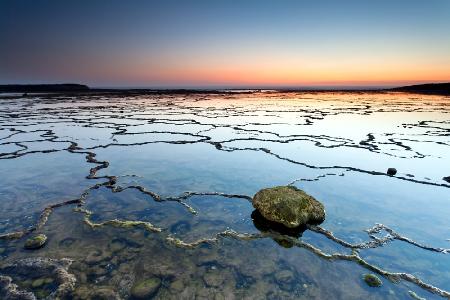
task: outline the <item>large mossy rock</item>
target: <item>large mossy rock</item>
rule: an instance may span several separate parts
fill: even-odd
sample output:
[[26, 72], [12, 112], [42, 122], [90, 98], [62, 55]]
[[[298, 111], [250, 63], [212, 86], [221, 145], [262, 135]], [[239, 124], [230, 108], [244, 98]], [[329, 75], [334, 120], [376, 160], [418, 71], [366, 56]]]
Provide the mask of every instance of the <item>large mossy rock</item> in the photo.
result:
[[325, 218], [325, 211], [324, 207], [321, 203], [311, 196], [293, 186], [280, 186], [276, 187], [263, 189], [256, 193], [252, 200], [253, 207], [258, 210], [265, 219], [282, 224], [287, 227], [293, 228], [310, 223], [315, 224], [323, 222]]

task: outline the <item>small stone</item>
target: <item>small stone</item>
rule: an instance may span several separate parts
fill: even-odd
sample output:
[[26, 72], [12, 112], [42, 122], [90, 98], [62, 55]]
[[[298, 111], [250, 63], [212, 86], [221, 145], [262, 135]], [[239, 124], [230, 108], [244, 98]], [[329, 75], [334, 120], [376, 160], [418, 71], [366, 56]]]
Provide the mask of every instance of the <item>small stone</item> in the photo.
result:
[[147, 299], [153, 296], [157, 292], [161, 285], [161, 280], [156, 277], [152, 277], [154, 278], [145, 279], [137, 282], [132, 286], [131, 291], [131, 295], [133, 298], [140, 299]]
[[225, 279], [224, 278], [220, 272], [216, 270], [217, 271], [208, 271], [204, 274], [203, 279], [205, 283], [208, 287], [216, 287], [214, 288], [220, 287], [223, 283]]
[[39, 279], [34, 280], [31, 285], [34, 288], [38, 288], [44, 285], [45, 284], [45, 280], [43, 278], [39, 278]]
[[280, 271], [275, 274], [275, 278], [278, 283], [291, 283], [295, 280], [295, 276], [293, 272], [289, 270], [284, 270]]
[[443, 177], [442, 179], [447, 182], [450, 183], [450, 176], [446, 176], [448, 177]]
[[216, 293], [214, 296], [214, 300], [221, 300], [230, 299], [230, 297], [226, 298], [223, 294], [219, 293]]
[[320, 223], [324, 221], [325, 217], [325, 210], [323, 205], [314, 198], [303, 191], [293, 186], [279, 186], [277, 187], [263, 189], [257, 192], [252, 199], [252, 203], [255, 209], [257, 209], [265, 219], [275, 222], [280, 223], [289, 228], [295, 228], [308, 223]]
[[89, 299], [90, 289], [86, 286], [81, 286], [77, 288], [74, 293], [76, 297], [74, 298], [83, 299]]
[[92, 292], [89, 299], [106, 300], [118, 300], [120, 299], [118, 295], [111, 289], [106, 287], [102, 287], [94, 290]]
[[30, 238], [25, 242], [24, 247], [26, 249], [37, 249], [43, 247], [47, 240], [47, 236], [43, 234], [39, 234], [35, 236]]
[[59, 245], [63, 247], [67, 247], [67, 248], [72, 246], [75, 242], [76, 240], [70, 237], [69, 237], [67, 238], [66, 238], [59, 242]]
[[388, 168], [387, 173], [388, 175], [392, 176], [396, 175], [397, 171], [395, 168]]
[[54, 280], [51, 278], [39, 278], [33, 281], [32, 280], [31, 286], [34, 288], [38, 288], [44, 285], [50, 284], [53, 283]]
[[182, 280], [175, 280], [175, 281], [171, 283], [170, 288], [172, 290], [178, 292], [182, 292], [185, 288], [184, 284]]
[[110, 251], [114, 253], [118, 252], [122, 250], [126, 247], [126, 245], [123, 241], [119, 240], [114, 240], [110, 243], [109, 247]]
[[85, 263], [86, 263], [89, 265], [94, 265], [99, 263], [102, 261], [110, 258], [109, 254], [99, 249], [95, 249], [95, 250], [90, 251], [87, 255], [85, 259]]
[[378, 287], [382, 286], [382, 282], [381, 279], [377, 278], [379, 277], [373, 274], [365, 274], [363, 277], [364, 281], [371, 287]]
[[108, 271], [106, 268], [99, 266], [95, 266], [91, 268], [90, 267], [90, 272], [87, 274], [97, 277], [104, 275], [105, 275], [109, 272]]
[[35, 296], [39, 299], [43, 299], [47, 298], [48, 295], [49, 297], [49, 291], [43, 290], [39, 290], [34, 292]]
[[87, 274], [83, 272], [81, 273], [79, 273], [77, 277], [78, 277], [78, 281], [82, 283], [86, 283], [87, 281]]
[[292, 285], [295, 284], [296, 280], [295, 275], [292, 271], [288, 270], [281, 270], [283, 271], [276, 272], [275, 275], [275, 279], [277, 283], [282, 290], [290, 290]]

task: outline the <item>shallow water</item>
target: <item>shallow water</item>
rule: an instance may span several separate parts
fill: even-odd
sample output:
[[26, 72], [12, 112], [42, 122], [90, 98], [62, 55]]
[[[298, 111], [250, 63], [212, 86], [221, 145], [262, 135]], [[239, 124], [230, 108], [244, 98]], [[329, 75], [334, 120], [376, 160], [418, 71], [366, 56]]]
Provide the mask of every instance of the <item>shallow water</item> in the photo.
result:
[[[412, 294], [428, 299], [449, 298], [450, 284], [450, 217], [450, 184], [442, 179], [450, 174], [450, 97], [395, 93], [281, 93], [269, 92], [207, 94], [118, 94], [34, 96], [30, 97], [6, 96], [0, 100], [0, 276], [13, 280], [7, 288], [0, 282], [0, 297], [15, 284], [23, 297], [81, 299], [129, 299], [134, 285], [149, 279], [156, 283], [145, 297], [187, 299], [303, 299], [412, 299]], [[256, 217], [250, 199], [261, 187], [293, 184], [321, 201], [326, 207], [326, 220], [318, 227], [310, 226], [290, 235], [275, 230]], [[42, 232], [49, 238], [44, 247], [36, 250], [24, 250], [25, 239]], [[368, 287], [361, 277], [368, 273], [377, 274], [384, 283], [380, 288]], [[385, 174], [388, 167], [398, 168], [395, 177]], [[364, 231], [382, 223], [370, 233]]]

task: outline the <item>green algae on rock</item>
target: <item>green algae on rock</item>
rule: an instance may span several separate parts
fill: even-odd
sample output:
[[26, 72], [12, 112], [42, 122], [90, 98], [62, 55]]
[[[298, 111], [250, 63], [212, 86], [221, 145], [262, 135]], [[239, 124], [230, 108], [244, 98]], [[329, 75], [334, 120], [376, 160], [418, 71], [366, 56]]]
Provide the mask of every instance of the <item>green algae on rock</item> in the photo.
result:
[[252, 200], [253, 205], [261, 214], [267, 220], [283, 224], [285, 227], [293, 228], [310, 223], [320, 223], [324, 221], [325, 217], [325, 210], [323, 204], [322, 204], [314, 198], [303, 191], [293, 186], [278, 186], [271, 188], [266, 188], [261, 190], [255, 194]]
[[378, 287], [382, 286], [382, 282], [380, 278], [379, 280], [379, 277], [373, 274], [365, 274], [363, 277], [364, 281], [371, 287]]
[[39, 234], [26, 240], [24, 247], [26, 249], [37, 249], [43, 247], [47, 240], [47, 236], [43, 234]]
[[131, 291], [131, 296], [136, 299], [147, 299], [151, 297], [157, 292], [161, 285], [161, 281], [160, 279], [156, 277], [152, 277], [147, 279], [141, 280], [137, 282], [132, 286]]
[[415, 292], [410, 290], [409, 292], [408, 290], [408, 294], [412, 299], [419, 300], [426, 300], [426, 298], [421, 297]]
[[84, 222], [89, 226], [93, 228], [100, 227], [107, 225], [116, 227], [125, 228], [141, 227], [148, 231], [153, 232], [160, 232], [163, 230], [162, 229], [155, 226], [149, 222], [132, 220], [123, 220], [115, 219], [109, 220], [99, 223], [92, 222], [90, 219], [92, 212], [84, 209], [77, 209], [77, 211], [79, 211], [85, 214]]
[[53, 282], [53, 279], [51, 278], [39, 278], [32, 281], [31, 287], [32, 286], [34, 288], [38, 288], [43, 286], [47, 284], [49, 284]]

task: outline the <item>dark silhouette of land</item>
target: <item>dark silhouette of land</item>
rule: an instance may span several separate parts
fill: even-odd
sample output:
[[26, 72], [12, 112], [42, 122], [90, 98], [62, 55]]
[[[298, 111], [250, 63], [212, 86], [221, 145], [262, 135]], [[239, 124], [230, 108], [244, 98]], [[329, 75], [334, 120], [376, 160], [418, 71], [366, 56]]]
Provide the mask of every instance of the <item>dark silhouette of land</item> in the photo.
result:
[[[178, 89], [132, 88], [128, 89], [114, 88], [91, 88], [86, 85], [69, 83], [71, 84], [16, 84], [0, 85], [0, 93], [116, 93], [134, 94], [145, 93], [161, 93], [165, 94], [170, 93], [178, 94], [195, 93], [223, 93], [224, 90], [231, 91], [234, 89]], [[313, 89], [309, 88], [283, 89], [270, 89], [285, 92], [327, 92], [331, 91], [336, 92], [380, 92], [393, 91], [417, 93], [427, 94], [450, 95], [450, 83], [430, 83], [425, 84], [405, 86], [386, 89], [378, 88], [369, 89], [365, 88], [357, 89]], [[248, 90], [240, 88], [234, 92], [247, 93], [255, 91], [260, 91], [260, 89], [252, 89]]]
[[29, 92], [33, 93], [50, 92], [71, 92], [88, 91], [91, 89], [87, 85], [77, 84], [11, 84], [9, 85], [0, 85], [0, 92], [7, 93], [25, 93]]
[[405, 86], [401, 87], [393, 88], [390, 90], [396, 91], [409, 92], [424, 93], [433, 94], [437, 94], [450, 95], [450, 83], [430, 83], [428, 84], [424, 84]]

